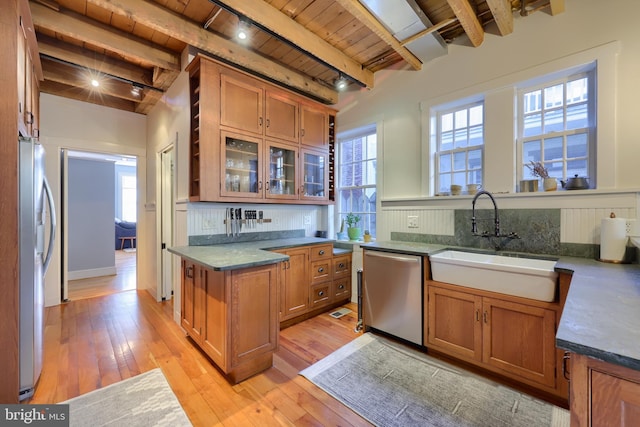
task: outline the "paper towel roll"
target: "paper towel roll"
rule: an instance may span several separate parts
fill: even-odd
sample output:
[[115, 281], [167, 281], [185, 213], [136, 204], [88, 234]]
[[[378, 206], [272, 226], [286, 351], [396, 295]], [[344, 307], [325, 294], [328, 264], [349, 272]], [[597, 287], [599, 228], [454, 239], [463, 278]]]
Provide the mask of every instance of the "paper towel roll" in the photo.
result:
[[622, 218], [603, 218], [601, 221], [601, 233], [600, 260], [610, 262], [622, 262], [625, 254], [627, 240], [626, 231], [626, 219]]

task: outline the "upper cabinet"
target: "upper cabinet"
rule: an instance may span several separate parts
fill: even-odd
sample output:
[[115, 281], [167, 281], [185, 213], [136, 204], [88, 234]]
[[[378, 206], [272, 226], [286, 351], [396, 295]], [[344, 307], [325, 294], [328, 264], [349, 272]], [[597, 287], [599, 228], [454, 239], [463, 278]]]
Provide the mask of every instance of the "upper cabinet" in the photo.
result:
[[[190, 76], [191, 110], [190, 171], [190, 201], [209, 201], [275, 203], [326, 204], [334, 202], [333, 181], [333, 156], [329, 154], [334, 145], [335, 110], [199, 55], [187, 68]], [[307, 153], [310, 148], [314, 154]]]
[[17, 39], [18, 101], [17, 110], [19, 132], [24, 136], [39, 137], [39, 80], [38, 76], [41, 75], [41, 70], [40, 61], [30, 16], [28, 13], [21, 10], [21, 14], [17, 23], [17, 30], [18, 34]]
[[300, 141], [303, 145], [315, 148], [327, 149], [329, 145], [329, 124], [328, 115], [325, 109], [319, 109], [312, 106], [302, 104], [301, 109], [301, 120]]

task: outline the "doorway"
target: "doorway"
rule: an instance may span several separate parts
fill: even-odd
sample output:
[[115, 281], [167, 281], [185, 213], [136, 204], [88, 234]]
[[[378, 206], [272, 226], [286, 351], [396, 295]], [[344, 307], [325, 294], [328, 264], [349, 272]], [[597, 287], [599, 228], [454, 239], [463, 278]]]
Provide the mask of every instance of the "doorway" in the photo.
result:
[[137, 162], [135, 157], [130, 156], [68, 150], [62, 150], [61, 159], [62, 195], [62, 301], [100, 296], [122, 291], [136, 289], [137, 251]]
[[159, 274], [160, 278], [157, 301], [162, 301], [173, 298], [173, 256], [167, 249], [173, 245], [174, 237], [174, 219], [175, 189], [174, 162], [174, 145], [173, 143], [159, 153], [160, 166], [159, 187], [159, 195], [160, 205], [158, 222], [159, 226], [160, 251], [159, 256]]

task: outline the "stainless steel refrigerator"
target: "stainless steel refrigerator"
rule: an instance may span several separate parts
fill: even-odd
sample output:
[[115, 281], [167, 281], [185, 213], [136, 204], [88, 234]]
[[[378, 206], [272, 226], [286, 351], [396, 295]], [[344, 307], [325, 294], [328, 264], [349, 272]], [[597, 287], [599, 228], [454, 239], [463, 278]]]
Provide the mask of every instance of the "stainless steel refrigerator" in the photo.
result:
[[[20, 380], [19, 399], [23, 400], [33, 395], [34, 389], [41, 373], [43, 362], [44, 300], [44, 275], [50, 262], [55, 236], [56, 221], [54, 204], [51, 191], [45, 175], [44, 149], [36, 140], [19, 138], [19, 160], [20, 164], [19, 179], [19, 217], [20, 231], [19, 235], [20, 261], [19, 277], [20, 281]], [[45, 253], [46, 228], [48, 223], [49, 229], [49, 240]], [[44, 208], [47, 203], [48, 209]], [[47, 222], [47, 212], [49, 217]]]

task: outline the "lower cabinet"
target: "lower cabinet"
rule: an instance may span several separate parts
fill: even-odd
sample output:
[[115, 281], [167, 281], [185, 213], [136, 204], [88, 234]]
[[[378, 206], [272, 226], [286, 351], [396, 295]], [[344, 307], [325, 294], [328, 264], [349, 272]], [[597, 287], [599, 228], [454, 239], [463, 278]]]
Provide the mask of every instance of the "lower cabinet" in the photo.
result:
[[272, 366], [272, 356], [278, 345], [278, 273], [277, 264], [230, 271], [215, 271], [196, 263], [183, 259], [182, 264], [182, 289], [181, 324], [188, 334], [226, 375], [231, 382], [237, 383]]
[[609, 427], [614, 426], [637, 426], [640, 419], [640, 371], [598, 360], [582, 355], [570, 354], [570, 396], [571, 426]]
[[280, 322], [286, 322], [285, 326], [295, 323], [299, 320], [304, 320], [305, 316], [316, 314], [315, 310], [319, 310], [350, 300], [351, 296], [351, 253], [342, 254], [333, 256], [333, 244], [322, 244], [274, 251], [289, 256], [289, 260], [282, 263], [280, 273]]
[[428, 313], [426, 345], [431, 348], [481, 366], [509, 377], [539, 384], [554, 389], [556, 382], [556, 359], [555, 336], [556, 314], [555, 310], [472, 292], [443, 284], [439, 286], [438, 282], [428, 282]]

